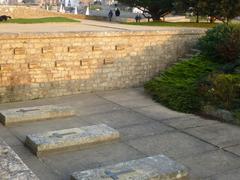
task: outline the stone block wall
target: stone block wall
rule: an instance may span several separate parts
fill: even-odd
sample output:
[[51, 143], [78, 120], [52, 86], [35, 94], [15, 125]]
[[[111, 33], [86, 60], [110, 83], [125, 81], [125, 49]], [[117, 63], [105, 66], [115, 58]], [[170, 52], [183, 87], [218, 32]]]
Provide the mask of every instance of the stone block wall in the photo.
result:
[[121, 32], [90, 32], [68, 33], [12, 34], [0, 35], [0, 102], [22, 101], [25, 100], [66, 95], [130, 87], [141, 85], [171, 64], [188, 51], [196, 42], [199, 37], [203, 35], [204, 31], [200, 30], [193, 31], [191, 30], [178, 30], [172, 31]]
[[5, 5], [1, 5], [0, 8], [0, 15], [7, 15], [12, 17], [13, 18], [37, 18], [50, 17], [54, 17], [59, 16], [58, 13], [56, 13], [44, 10], [39, 7], [35, 6], [31, 7], [23, 6], [15, 6]]
[[77, 15], [68, 13], [62, 13], [50, 11], [48, 11], [37, 6], [29, 6], [31, 7], [23, 6], [18, 6], [4, 5], [0, 5], [0, 15], [7, 15], [12, 17], [13, 18], [36, 18], [55, 17], [62, 17], [79, 19], [83, 19], [102, 20], [108, 20], [107, 18], [94, 16]]

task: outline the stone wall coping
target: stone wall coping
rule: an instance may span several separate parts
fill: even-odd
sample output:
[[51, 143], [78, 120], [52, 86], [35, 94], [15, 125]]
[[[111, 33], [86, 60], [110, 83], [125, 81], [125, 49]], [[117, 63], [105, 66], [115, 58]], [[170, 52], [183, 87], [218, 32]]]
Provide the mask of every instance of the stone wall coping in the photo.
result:
[[196, 29], [188, 28], [190, 29], [172, 30], [163, 30], [155, 31], [157, 30], [149, 31], [124, 31], [104, 32], [90, 32], [86, 31], [80, 32], [36, 32], [28, 33], [30, 32], [24, 33], [0, 33], [0, 40], [4, 40], [17, 39], [15, 38], [22, 39], [35, 39], [56, 38], [73, 38], [92, 37], [90, 38], [97, 37], [112, 37], [137, 36], [145, 36], [174, 35], [200, 35], [205, 34], [206, 30], [207, 29]]

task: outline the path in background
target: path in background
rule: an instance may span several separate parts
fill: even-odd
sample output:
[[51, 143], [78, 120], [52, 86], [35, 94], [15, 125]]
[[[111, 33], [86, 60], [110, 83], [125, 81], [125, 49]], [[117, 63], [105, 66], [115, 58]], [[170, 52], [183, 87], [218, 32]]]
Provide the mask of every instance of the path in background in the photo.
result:
[[166, 27], [146, 26], [142, 26], [128, 25], [116, 23], [112, 23], [100, 21], [88, 20], [81, 20], [81, 23], [55, 23], [33, 24], [0, 24], [0, 33], [12, 33], [33, 32], [69, 32], [94, 31], [98, 31], [102, 32], [107, 31], [146, 31], [144, 30], [151, 31], [167, 31], [186, 30], [193, 31], [197, 29], [197, 28], [172, 27]]

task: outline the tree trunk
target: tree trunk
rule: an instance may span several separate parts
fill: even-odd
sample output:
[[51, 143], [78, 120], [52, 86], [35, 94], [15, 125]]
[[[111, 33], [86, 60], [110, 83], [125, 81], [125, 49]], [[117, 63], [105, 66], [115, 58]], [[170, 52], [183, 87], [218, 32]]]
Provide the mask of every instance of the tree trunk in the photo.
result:
[[199, 11], [197, 9], [196, 14], [196, 23], [199, 23]]
[[156, 14], [158, 15], [155, 14], [152, 14], [152, 18], [154, 22], [159, 22], [160, 20], [160, 15]]
[[214, 17], [212, 16], [210, 16], [210, 23], [214, 23]]

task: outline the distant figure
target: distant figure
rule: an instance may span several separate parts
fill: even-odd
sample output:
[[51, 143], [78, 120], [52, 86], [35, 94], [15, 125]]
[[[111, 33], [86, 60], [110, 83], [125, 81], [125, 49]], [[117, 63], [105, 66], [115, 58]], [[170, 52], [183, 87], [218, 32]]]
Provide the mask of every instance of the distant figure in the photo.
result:
[[140, 14], [137, 14], [135, 17], [136, 22], [140, 22], [142, 18]]
[[0, 17], [0, 21], [8, 21], [6, 20], [11, 19], [11, 16], [3, 15], [1, 16]]
[[119, 17], [120, 15], [120, 11], [118, 7], [115, 12], [116, 17]]
[[112, 20], [113, 15], [113, 11], [111, 9], [108, 14], [109, 21], [111, 22]]
[[85, 15], [89, 16], [90, 14], [90, 9], [88, 5], [86, 11]]

